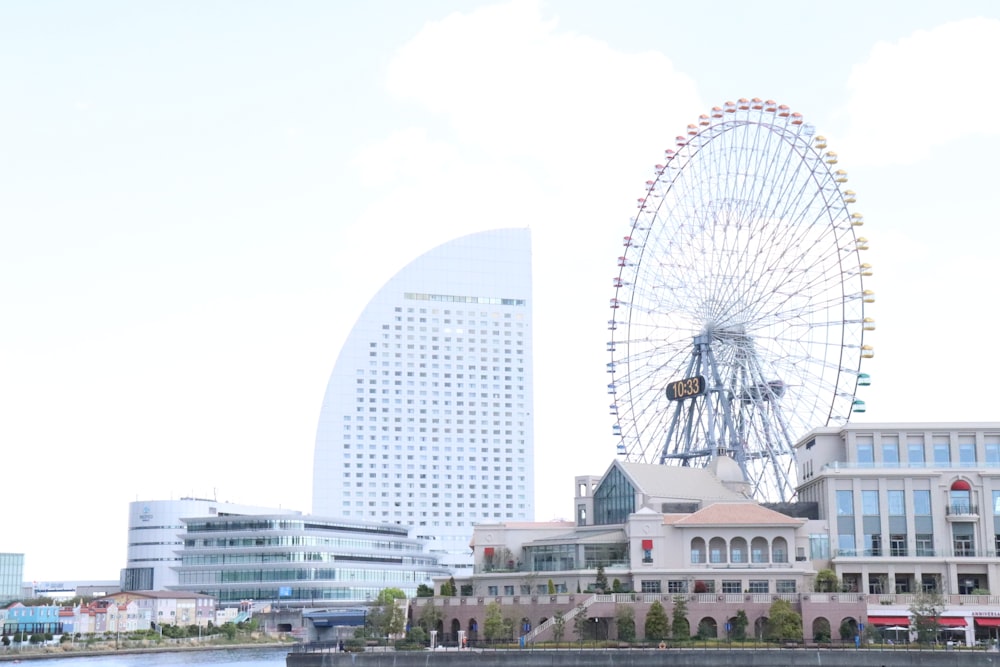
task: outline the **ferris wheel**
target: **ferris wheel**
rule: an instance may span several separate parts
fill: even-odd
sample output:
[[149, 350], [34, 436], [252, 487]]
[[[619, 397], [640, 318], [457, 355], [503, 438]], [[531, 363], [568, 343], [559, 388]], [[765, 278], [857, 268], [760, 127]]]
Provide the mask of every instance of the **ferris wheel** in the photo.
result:
[[647, 183], [618, 262], [610, 303], [608, 383], [618, 453], [630, 461], [704, 467], [719, 455], [736, 460], [754, 497], [762, 501], [788, 501], [794, 497], [796, 485], [794, 443], [812, 428], [847, 423], [852, 413], [865, 411], [864, 402], [856, 397], [857, 388], [871, 383], [860, 364], [874, 353], [863, 337], [875, 324], [864, 312], [875, 296], [863, 285], [872, 268], [860, 259], [868, 240], [856, 234], [864, 217], [848, 210], [856, 195], [844, 187], [847, 177], [825, 139], [786, 106], [755, 98], [726, 103], [687, 128]]

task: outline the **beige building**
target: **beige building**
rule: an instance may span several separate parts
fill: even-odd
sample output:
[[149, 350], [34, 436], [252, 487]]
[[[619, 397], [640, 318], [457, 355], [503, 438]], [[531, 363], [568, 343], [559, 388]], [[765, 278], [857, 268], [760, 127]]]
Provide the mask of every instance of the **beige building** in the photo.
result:
[[[670, 611], [679, 598], [684, 600], [691, 633], [726, 638], [741, 611], [748, 617], [747, 636], [763, 636], [770, 605], [779, 598], [791, 602], [803, 615], [807, 637], [823, 639], [854, 633], [864, 619], [865, 603], [859, 594], [812, 594], [815, 569], [805, 555], [812, 532], [824, 532], [826, 523], [794, 513], [817, 508], [793, 505], [783, 513], [749, 500], [736, 462], [722, 457], [710, 469], [682, 468], [615, 461], [602, 477], [585, 476], [576, 478], [576, 522], [491, 524], [477, 526], [473, 541], [474, 575], [455, 579], [463, 602], [446, 599], [415, 600], [414, 616], [419, 616], [425, 604], [447, 606], [439, 631], [445, 642], [461, 633], [475, 640], [488, 602], [498, 602], [516, 617], [527, 642], [551, 638], [552, 617], [582, 605], [593, 622], [593, 632], [600, 637], [615, 638], [614, 618], [622, 605], [632, 606], [639, 637], [650, 605], [658, 600]], [[608, 583], [604, 592], [597, 588], [598, 567], [602, 569]]]
[[[805, 640], [852, 639], [855, 633], [878, 637], [886, 629], [910, 625], [914, 596], [923, 591], [942, 594], [941, 637], [972, 644], [1000, 637], [1000, 587], [1000, 423], [962, 424], [859, 424], [813, 430], [796, 445], [800, 482], [796, 503], [766, 507], [747, 498], [737, 464], [721, 456], [709, 470], [614, 462], [603, 475], [576, 478], [575, 522], [479, 524], [473, 536], [474, 573], [456, 580], [460, 600], [416, 600], [415, 617], [427, 603], [449, 607], [439, 627], [440, 637], [476, 637], [486, 604], [495, 600], [520, 620], [521, 636], [538, 641], [550, 636], [551, 618], [583, 604], [596, 632], [613, 639], [616, 607], [633, 604], [639, 637], [647, 608], [656, 599], [669, 608], [683, 598], [692, 634], [724, 637], [740, 610], [750, 619], [749, 635], [762, 633], [772, 601], [786, 598], [802, 615]], [[833, 569], [840, 583], [837, 591], [816, 591], [816, 573], [823, 569]], [[605, 592], [596, 589], [599, 566], [608, 580]]]

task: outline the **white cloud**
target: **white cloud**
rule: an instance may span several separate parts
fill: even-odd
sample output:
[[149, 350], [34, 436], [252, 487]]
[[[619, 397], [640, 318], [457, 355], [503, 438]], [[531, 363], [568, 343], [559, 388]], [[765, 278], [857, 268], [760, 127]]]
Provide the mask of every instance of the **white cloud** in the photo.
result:
[[927, 31], [920, 30], [894, 43], [880, 42], [873, 48], [868, 61], [854, 67], [847, 84], [852, 96], [846, 108], [850, 124], [843, 148], [856, 164], [908, 164], [927, 158], [933, 148], [966, 136], [1000, 134], [999, 126], [989, 120], [1000, 102], [1000, 88], [996, 84], [997, 67], [1000, 62], [1000, 20], [975, 18], [944, 24]]
[[388, 70], [389, 92], [447, 117], [462, 141], [501, 155], [525, 155], [563, 163], [568, 170], [575, 159], [587, 162], [620, 143], [645, 139], [651, 156], [663, 148], [655, 138], [672, 136], [703, 111], [692, 79], [675, 71], [671, 62], [661, 53], [630, 54], [616, 51], [600, 40], [557, 30], [557, 21], [543, 19], [536, 2], [520, 1], [490, 6], [465, 14], [456, 13], [431, 24], [398, 51]]

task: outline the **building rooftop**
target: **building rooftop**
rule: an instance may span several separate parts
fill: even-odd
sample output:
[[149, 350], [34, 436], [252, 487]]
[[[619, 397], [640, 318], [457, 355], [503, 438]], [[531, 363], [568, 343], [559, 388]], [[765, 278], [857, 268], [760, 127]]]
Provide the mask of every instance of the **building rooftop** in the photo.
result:
[[691, 514], [672, 522], [676, 526], [714, 526], [737, 525], [777, 526], [784, 525], [796, 527], [805, 523], [805, 519], [798, 519], [790, 517], [752, 502], [732, 502], [730, 503], [714, 503]]

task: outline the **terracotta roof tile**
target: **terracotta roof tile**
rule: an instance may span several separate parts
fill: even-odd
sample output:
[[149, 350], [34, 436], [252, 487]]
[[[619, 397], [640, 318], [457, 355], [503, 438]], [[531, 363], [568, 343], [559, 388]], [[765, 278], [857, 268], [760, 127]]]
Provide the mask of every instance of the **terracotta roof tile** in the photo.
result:
[[751, 502], [744, 503], [715, 503], [682, 518], [674, 523], [679, 526], [692, 525], [777, 525], [798, 526], [803, 524], [806, 520], [793, 518]]

